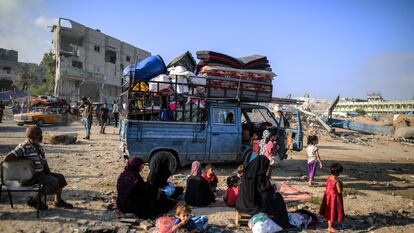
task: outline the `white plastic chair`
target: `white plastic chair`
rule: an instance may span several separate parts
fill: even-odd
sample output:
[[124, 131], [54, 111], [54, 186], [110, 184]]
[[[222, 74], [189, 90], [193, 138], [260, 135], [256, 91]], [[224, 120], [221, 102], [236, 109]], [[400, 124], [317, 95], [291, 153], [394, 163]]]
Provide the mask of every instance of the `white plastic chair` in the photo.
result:
[[[37, 192], [40, 201], [41, 197], [42, 185], [38, 184], [28, 186], [23, 184], [29, 181], [33, 178], [34, 174], [33, 168], [31, 160], [14, 160], [16, 161], [1, 162], [1, 167], [0, 165], [1, 173], [0, 196], [1, 201], [1, 195], [3, 191], [8, 193], [9, 198], [10, 202], [11, 208], [14, 208], [11, 193], [14, 192]], [[39, 218], [39, 210], [40, 202], [39, 200], [37, 211], [37, 218]]]

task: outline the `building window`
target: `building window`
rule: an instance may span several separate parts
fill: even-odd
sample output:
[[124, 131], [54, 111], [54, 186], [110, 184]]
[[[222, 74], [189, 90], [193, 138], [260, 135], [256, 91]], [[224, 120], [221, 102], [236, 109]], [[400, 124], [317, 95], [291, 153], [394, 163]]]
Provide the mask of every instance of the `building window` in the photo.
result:
[[229, 109], [213, 108], [213, 118], [214, 124], [234, 124], [235, 122], [235, 113], [234, 109]]
[[72, 66], [76, 68], [82, 69], [83, 67], [83, 63], [79, 61], [73, 60], [72, 62]]
[[109, 62], [115, 64], [116, 62], [116, 52], [111, 50], [106, 50], [105, 53], [105, 62]]
[[130, 62], [130, 57], [128, 56], [126, 56], [126, 61], [129, 62]]
[[100, 47], [96, 45], [94, 47], [94, 51], [98, 52], [99, 54], [100, 50]]
[[4, 71], [8, 74], [12, 73], [11, 72], [11, 68], [9, 67], [3, 67], [3, 71]]

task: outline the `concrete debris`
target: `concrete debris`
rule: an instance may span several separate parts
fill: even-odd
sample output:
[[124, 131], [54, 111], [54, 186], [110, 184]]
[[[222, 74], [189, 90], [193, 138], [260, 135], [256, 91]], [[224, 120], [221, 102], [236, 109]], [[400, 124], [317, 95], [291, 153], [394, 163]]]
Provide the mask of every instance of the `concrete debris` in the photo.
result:
[[139, 226], [142, 230], [147, 231], [151, 228], [154, 227], [154, 223], [153, 222], [149, 220], [144, 220], [146, 221], [142, 221]]

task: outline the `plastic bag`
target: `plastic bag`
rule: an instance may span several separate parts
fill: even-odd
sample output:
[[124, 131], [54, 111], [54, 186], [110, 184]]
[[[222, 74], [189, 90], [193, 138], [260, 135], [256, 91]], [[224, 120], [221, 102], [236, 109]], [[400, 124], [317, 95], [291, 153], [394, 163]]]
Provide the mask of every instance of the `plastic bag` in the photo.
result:
[[168, 92], [172, 89], [170, 89], [170, 85], [171, 81], [169, 76], [164, 74], [162, 74], [150, 80], [149, 85], [149, 90], [152, 92], [159, 92], [161, 93]]
[[169, 182], [168, 183], [164, 188], [163, 191], [167, 197], [169, 197], [174, 194], [175, 190], [175, 185]]
[[[296, 226], [296, 227], [301, 228], [302, 224], [305, 225], [304, 223], [306, 223], [304, 218], [301, 214], [297, 213], [288, 213], [288, 217], [289, 221], [290, 224]], [[307, 227], [307, 223], [305, 227], [305, 228]]]
[[248, 225], [252, 230], [253, 233], [272, 233], [277, 232], [283, 230], [283, 228], [282, 228], [267, 216], [267, 215], [263, 213], [259, 213], [250, 218]]

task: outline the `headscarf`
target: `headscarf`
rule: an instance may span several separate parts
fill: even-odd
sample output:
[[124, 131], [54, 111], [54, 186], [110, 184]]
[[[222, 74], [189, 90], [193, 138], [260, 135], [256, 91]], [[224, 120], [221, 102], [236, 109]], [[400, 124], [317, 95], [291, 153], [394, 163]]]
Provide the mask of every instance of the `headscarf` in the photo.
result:
[[267, 141], [267, 140], [270, 136], [270, 131], [268, 130], [264, 130], [262, 136], [262, 138], [259, 144], [260, 148], [260, 155], [265, 155], [266, 153], [266, 147], [265, 149]]
[[200, 176], [202, 172], [201, 163], [198, 161], [194, 161], [192, 164], [191, 171], [190, 175], [193, 176]]
[[151, 163], [150, 164], [150, 172], [147, 178], [147, 182], [148, 182], [152, 185], [157, 188], [164, 188], [167, 184], [168, 179], [171, 175], [171, 173], [169, 167], [170, 163], [168, 158], [164, 157], [160, 157], [156, 159]]
[[261, 203], [260, 193], [271, 187], [270, 181], [266, 175], [266, 172], [269, 166], [269, 162], [267, 158], [263, 156], [259, 156], [253, 160], [245, 167], [245, 171], [242, 177], [240, 188], [239, 195], [236, 205], [236, 209], [242, 212], [247, 213], [252, 215], [260, 212], [261, 206], [265, 203]]
[[140, 168], [144, 163], [144, 162], [141, 158], [137, 157], [130, 157], [125, 167], [124, 166], [124, 170], [120, 175], [117, 181], [117, 189], [118, 197], [117, 199], [118, 205], [123, 205], [123, 203], [126, 203], [129, 197], [133, 192], [136, 187], [141, 183], [143, 183], [143, 179], [139, 173]]

